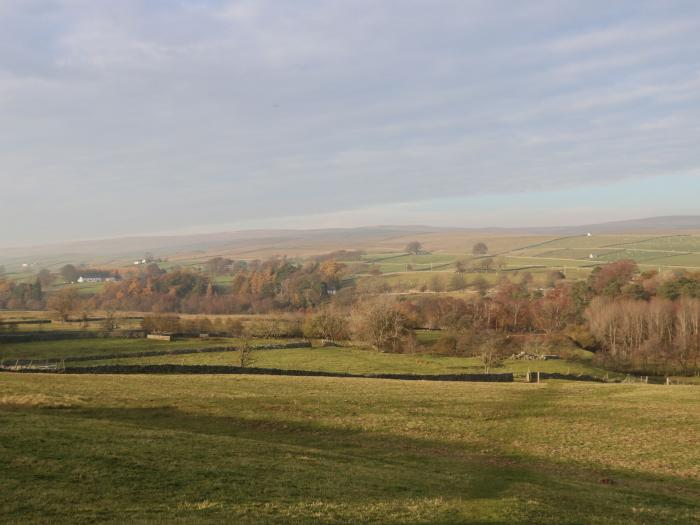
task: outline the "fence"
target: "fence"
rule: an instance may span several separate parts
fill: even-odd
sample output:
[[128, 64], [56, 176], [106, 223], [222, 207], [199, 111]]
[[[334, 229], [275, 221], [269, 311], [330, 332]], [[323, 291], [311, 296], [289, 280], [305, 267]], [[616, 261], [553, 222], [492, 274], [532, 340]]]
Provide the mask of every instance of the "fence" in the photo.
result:
[[288, 376], [323, 377], [404, 380], [474, 382], [513, 382], [513, 373], [487, 374], [451, 374], [429, 375], [407, 374], [357, 374], [333, 372], [246, 367], [211, 365], [165, 365], [104, 365], [92, 367], [65, 367], [65, 369], [47, 370], [41, 370], [33, 368], [23, 368], [12, 370], [6, 368], [0, 370], [24, 373], [57, 372], [72, 374], [238, 374]]
[[604, 383], [609, 381], [605, 378], [588, 375], [580, 375], [544, 372], [534, 371], [536, 372], [527, 371], [525, 378], [525, 382], [532, 383], [538, 383], [542, 380], [547, 379], [555, 379], [575, 381], [601, 382]]

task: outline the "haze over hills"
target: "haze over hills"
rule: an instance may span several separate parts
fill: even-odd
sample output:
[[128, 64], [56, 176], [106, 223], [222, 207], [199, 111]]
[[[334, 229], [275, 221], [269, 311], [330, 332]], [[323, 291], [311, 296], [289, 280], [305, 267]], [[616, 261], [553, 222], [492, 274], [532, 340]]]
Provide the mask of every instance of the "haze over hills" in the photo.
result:
[[447, 250], [466, 245], [481, 236], [500, 237], [522, 237], [524, 242], [537, 241], [539, 237], [592, 233], [609, 234], [685, 234], [700, 231], [700, 215], [654, 217], [572, 226], [498, 228], [494, 227], [469, 228], [455, 227], [435, 227], [419, 225], [387, 225], [367, 227], [302, 230], [248, 230], [200, 234], [140, 236], [67, 242], [27, 247], [5, 248], [0, 253], [0, 263], [13, 265], [30, 258], [44, 265], [66, 261], [107, 264], [124, 264], [131, 258], [139, 257], [147, 252], [159, 257], [187, 257], [219, 254], [241, 258], [256, 258], [275, 255], [301, 256], [343, 249], [399, 249], [410, 239], [415, 238], [438, 249]]

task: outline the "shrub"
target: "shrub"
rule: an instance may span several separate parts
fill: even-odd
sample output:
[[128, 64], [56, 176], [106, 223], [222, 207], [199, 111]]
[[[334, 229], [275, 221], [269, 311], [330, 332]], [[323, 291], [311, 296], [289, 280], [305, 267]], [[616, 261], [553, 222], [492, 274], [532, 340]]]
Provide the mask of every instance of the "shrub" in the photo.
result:
[[434, 353], [446, 355], [454, 355], [457, 353], [457, 349], [458, 343], [457, 338], [451, 335], [444, 335], [438, 339], [432, 347], [432, 350]]
[[355, 330], [357, 337], [361, 340], [366, 342], [379, 351], [388, 352], [401, 352], [405, 350], [405, 346], [412, 342], [416, 335], [410, 330], [408, 320], [404, 314], [397, 308], [395, 303], [385, 300], [363, 305], [358, 309]]
[[154, 316], [146, 316], [141, 322], [142, 328], [149, 333], [175, 333], [180, 332], [180, 318], [176, 316], [152, 315]]

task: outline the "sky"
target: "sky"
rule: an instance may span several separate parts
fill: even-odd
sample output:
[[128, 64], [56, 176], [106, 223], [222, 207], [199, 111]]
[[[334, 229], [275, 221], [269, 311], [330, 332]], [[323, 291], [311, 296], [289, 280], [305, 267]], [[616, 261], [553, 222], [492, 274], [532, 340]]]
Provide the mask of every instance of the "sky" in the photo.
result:
[[0, 247], [137, 234], [191, 232], [264, 227], [318, 228], [377, 224], [426, 224], [472, 227], [580, 224], [659, 215], [700, 213], [700, 1], [611, 1], [327, 0], [196, 0], [0, 0]]

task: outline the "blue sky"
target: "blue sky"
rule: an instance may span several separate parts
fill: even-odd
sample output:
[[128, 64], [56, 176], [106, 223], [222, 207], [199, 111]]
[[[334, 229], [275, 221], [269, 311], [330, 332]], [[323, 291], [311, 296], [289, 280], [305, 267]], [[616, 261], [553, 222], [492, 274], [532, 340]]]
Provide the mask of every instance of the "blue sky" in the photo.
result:
[[0, 245], [137, 234], [256, 227], [317, 227], [399, 223], [468, 226], [540, 225], [591, 222], [665, 214], [699, 214], [700, 143], [700, 2], [565, 2], [427, 1], [197, 1], [1, 0], [0, 15]]

